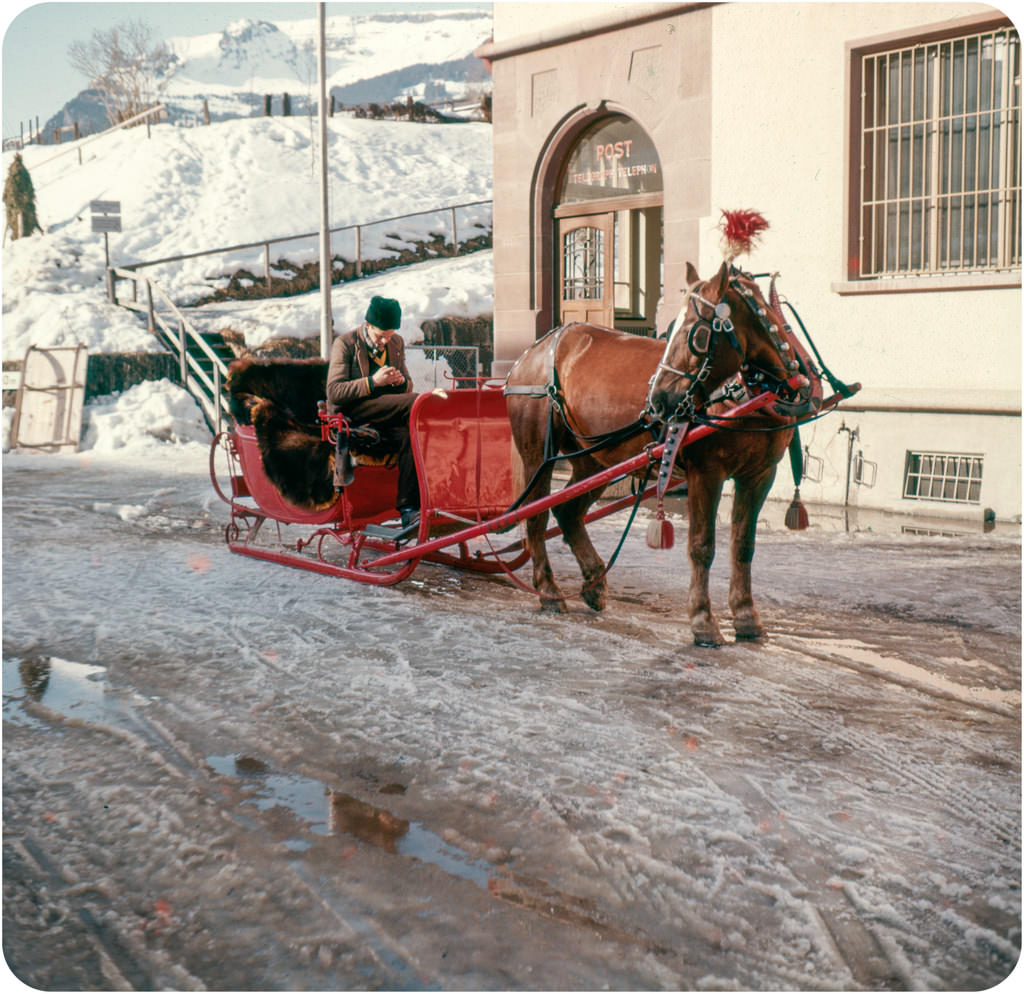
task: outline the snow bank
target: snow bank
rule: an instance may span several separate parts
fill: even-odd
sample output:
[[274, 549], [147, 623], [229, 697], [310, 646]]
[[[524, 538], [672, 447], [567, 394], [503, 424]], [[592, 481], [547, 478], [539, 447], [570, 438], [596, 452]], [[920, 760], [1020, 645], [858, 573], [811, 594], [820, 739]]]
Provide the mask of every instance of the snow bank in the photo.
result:
[[[182, 388], [164, 379], [138, 384], [120, 393], [94, 399], [83, 408], [80, 452], [141, 456], [193, 452], [198, 448], [205, 453], [210, 442], [211, 435], [196, 401]], [[14, 407], [3, 408], [2, 431], [2, 445], [5, 452], [9, 450]], [[27, 453], [27, 458], [37, 458], [37, 453]]]
[[139, 383], [120, 394], [99, 398], [85, 407], [83, 414], [83, 439], [81, 450], [103, 452], [152, 446], [153, 442], [178, 444], [199, 443], [205, 446], [209, 443], [210, 434], [199, 407], [189, 393], [165, 380]]

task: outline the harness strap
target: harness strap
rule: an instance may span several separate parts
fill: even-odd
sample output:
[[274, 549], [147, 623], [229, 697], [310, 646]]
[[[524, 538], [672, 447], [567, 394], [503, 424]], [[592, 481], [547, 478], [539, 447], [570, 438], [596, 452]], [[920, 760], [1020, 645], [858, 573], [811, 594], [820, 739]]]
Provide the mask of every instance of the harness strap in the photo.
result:
[[792, 473], [795, 487], [799, 488], [802, 482], [803, 466], [803, 452], [800, 440], [799, 427], [794, 428], [793, 435], [789, 444], [789, 454]]
[[[562, 334], [572, 323], [555, 328], [539, 341], [551, 340], [547, 350], [548, 366], [547, 384], [542, 385], [510, 384], [506, 381], [503, 391], [505, 396], [516, 395], [540, 399], [545, 397], [549, 400], [543, 459], [533, 476], [515, 502], [504, 513], [517, 509], [524, 501], [547, 466], [561, 458], [572, 459], [617, 445], [647, 431], [655, 431], [654, 427], [644, 416], [603, 436], [582, 436], [572, 427], [564, 407], [555, 359], [556, 350]], [[589, 441], [594, 443], [572, 452], [559, 453], [554, 443], [554, 418], [556, 410], [561, 418], [563, 423], [577, 441]]]

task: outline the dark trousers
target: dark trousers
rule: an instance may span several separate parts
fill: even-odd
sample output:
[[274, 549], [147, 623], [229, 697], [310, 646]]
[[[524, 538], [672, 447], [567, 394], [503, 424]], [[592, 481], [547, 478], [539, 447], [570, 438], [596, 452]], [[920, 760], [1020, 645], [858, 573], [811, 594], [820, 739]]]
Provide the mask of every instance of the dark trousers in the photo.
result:
[[388, 450], [396, 452], [398, 459], [398, 481], [396, 503], [396, 508], [419, 508], [420, 502], [418, 480], [410, 442], [409, 416], [411, 408], [418, 395], [414, 393], [386, 394], [355, 401], [347, 405], [342, 412], [353, 425], [368, 424], [379, 430]]

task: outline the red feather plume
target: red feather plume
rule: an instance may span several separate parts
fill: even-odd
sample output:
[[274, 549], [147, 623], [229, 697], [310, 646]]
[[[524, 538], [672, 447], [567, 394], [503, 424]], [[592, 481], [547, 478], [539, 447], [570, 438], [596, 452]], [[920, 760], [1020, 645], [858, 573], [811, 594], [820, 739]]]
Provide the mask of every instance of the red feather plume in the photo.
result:
[[728, 262], [742, 254], [749, 253], [761, 235], [769, 226], [769, 222], [758, 212], [746, 209], [731, 211], [722, 210], [722, 217], [719, 223], [719, 228], [723, 234], [722, 248]]

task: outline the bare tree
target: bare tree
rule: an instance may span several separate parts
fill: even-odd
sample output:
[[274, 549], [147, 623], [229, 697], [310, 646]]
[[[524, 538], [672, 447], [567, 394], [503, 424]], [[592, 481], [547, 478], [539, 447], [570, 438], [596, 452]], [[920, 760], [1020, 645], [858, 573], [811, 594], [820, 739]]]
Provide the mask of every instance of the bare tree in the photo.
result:
[[124, 21], [113, 28], [94, 31], [89, 42], [74, 42], [69, 46], [68, 55], [71, 66], [84, 75], [99, 94], [111, 125], [119, 123], [154, 105], [162, 94], [173, 73], [176, 59], [165, 42], [153, 43], [149, 26], [143, 20]]

